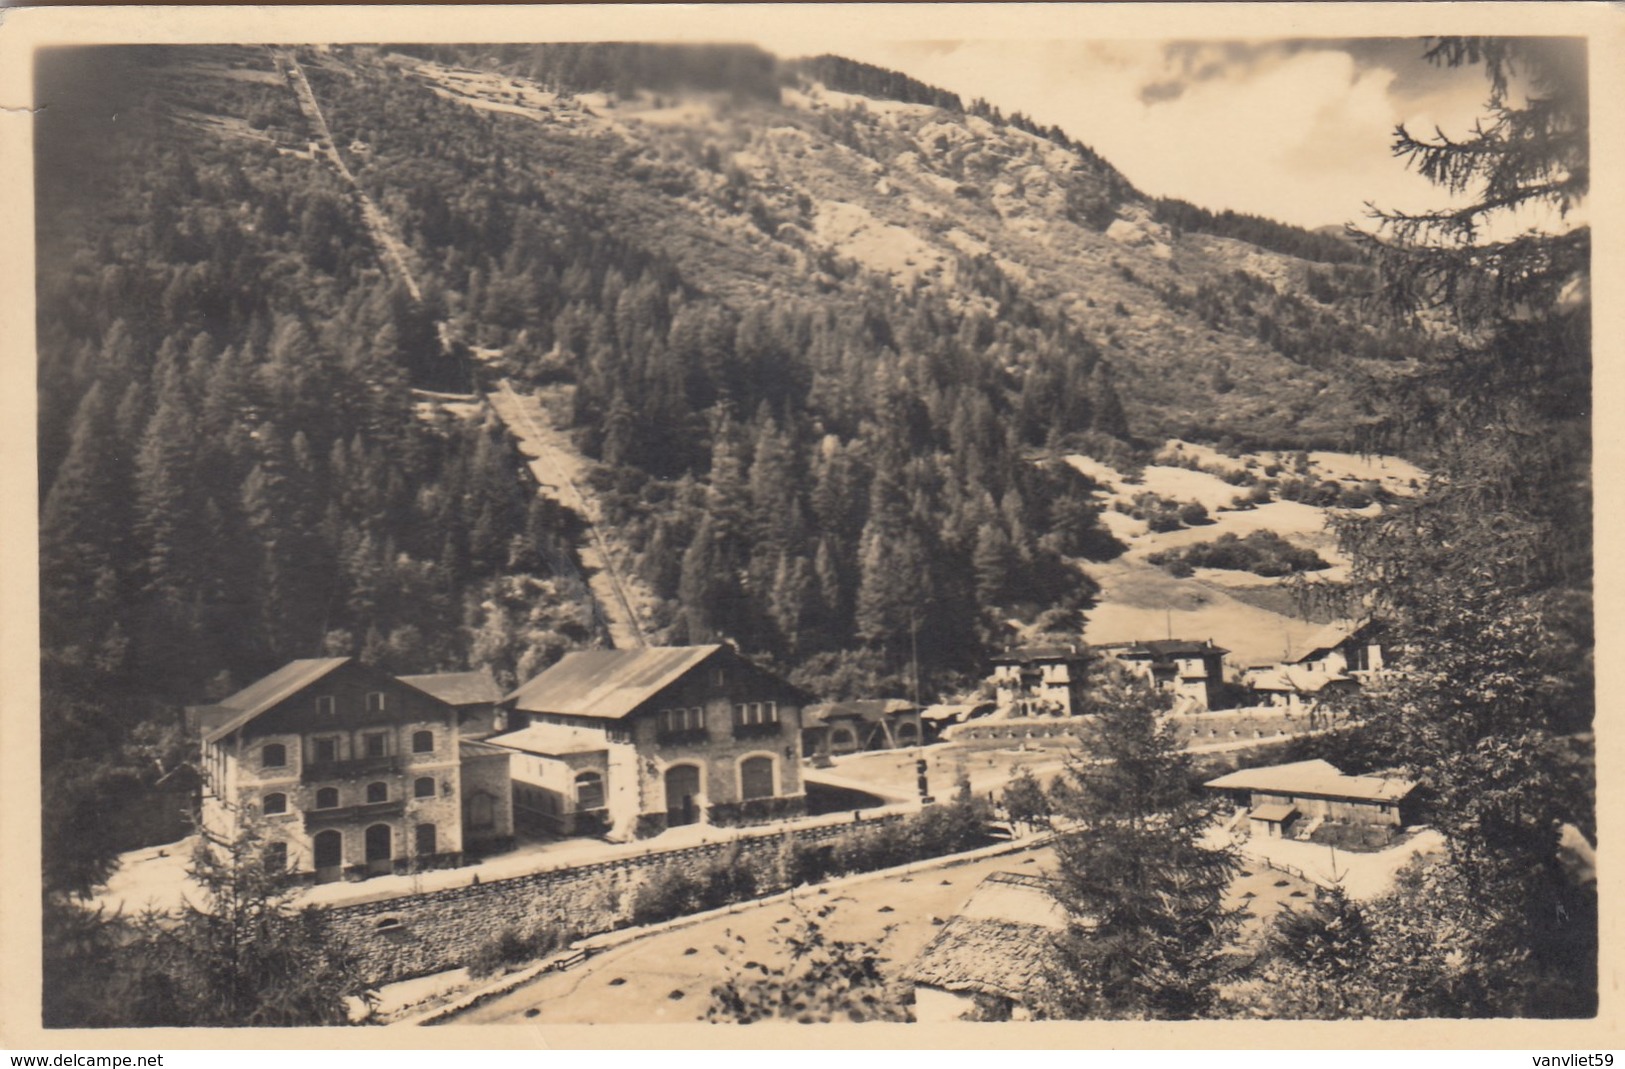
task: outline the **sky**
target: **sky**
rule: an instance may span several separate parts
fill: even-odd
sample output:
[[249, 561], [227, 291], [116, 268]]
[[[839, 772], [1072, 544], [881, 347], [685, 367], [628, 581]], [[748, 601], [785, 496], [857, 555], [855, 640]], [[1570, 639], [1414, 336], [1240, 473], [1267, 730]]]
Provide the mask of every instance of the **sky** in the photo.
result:
[[1057, 125], [1104, 156], [1147, 195], [1176, 196], [1213, 210], [1228, 208], [1310, 227], [1365, 222], [1367, 201], [1389, 209], [1437, 208], [1446, 200], [1442, 192], [1405, 168], [1390, 152], [1393, 130], [1401, 121], [1413, 131], [1464, 134], [1481, 112], [1489, 88], [1480, 68], [1439, 69], [1424, 61], [1419, 39], [1039, 41], [1021, 40], [887, 41], [856, 38], [845, 40], [760, 42], [785, 57], [827, 50], [897, 70], [970, 99], [980, 96], [1007, 112], [1020, 111], [1046, 125]]

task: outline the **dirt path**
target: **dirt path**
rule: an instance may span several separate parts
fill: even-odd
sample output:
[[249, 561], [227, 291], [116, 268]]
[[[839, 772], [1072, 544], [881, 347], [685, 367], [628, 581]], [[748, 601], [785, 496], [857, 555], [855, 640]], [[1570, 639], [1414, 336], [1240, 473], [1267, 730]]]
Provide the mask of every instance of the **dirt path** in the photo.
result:
[[507, 379], [503, 379], [498, 390], [486, 395], [490, 405], [517, 438], [543, 493], [576, 512], [587, 525], [587, 541], [579, 548], [580, 558], [588, 573], [587, 581], [614, 648], [623, 649], [647, 646], [635, 607], [613, 556], [600, 531], [601, 516], [595, 502], [581, 491], [575, 477], [580, 474], [581, 463], [560, 432], [553, 428], [536, 395], [520, 395]]
[[422, 302], [422, 292], [410, 268], [408, 250], [396, 234], [389, 219], [364, 190], [341, 156], [324, 114], [296, 55], [290, 48], [273, 50], [279, 69], [286, 71], [300, 108], [318, 137], [317, 152], [328, 160], [355, 193], [362, 213], [363, 221], [384, 258], [403, 283], [415, 302]]

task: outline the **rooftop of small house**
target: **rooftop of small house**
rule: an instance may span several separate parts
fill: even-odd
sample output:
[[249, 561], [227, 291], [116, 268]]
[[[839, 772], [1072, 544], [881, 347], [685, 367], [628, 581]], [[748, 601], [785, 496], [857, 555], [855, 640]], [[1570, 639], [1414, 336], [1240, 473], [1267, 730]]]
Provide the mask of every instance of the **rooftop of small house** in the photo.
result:
[[802, 720], [804, 728], [828, 724], [831, 720], [850, 719], [877, 722], [887, 716], [917, 711], [919, 707], [912, 703], [901, 699], [869, 699], [811, 705], [803, 709]]
[[1242, 790], [1266, 793], [1385, 803], [1400, 801], [1414, 790], [1416, 784], [1403, 779], [1373, 776], [1348, 776], [1326, 760], [1314, 759], [1293, 763], [1244, 769], [1208, 781], [1204, 786], [1214, 790]]
[[490, 746], [540, 756], [558, 756], [604, 752], [608, 750], [609, 740], [603, 731], [585, 727], [538, 723], [484, 740]]
[[1050, 645], [1020, 647], [1007, 650], [994, 656], [991, 661], [996, 664], [1027, 664], [1043, 662], [1065, 662], [1076, 661], [1085, 655], [1082, 646], [1074, 644], [1058, 645]]
[[451, 705], [458, 707], [477, 704], [496, 703], [502, 699], [503, 693], [488, 669], [474, 671], [437, 673], [401, 676], [400, 680]]
[[1045, 878], [1009, 872], [996, 872], [983, 879], [959, 913], [949, 919], [903, 973], [904, 980], [952, 991], [987, 993], [1026, 1001], [1043, 988], [1054, 953], [1054, 936], [1066, 928], [1067, 914], [1053, 896], [1053, 883]]
[[1203, 642], [1179, 639], [1167, 639], [1133, 642], [1103, 647], [1121, 658], [1163, 661], [1181, 657], [1223, 656], [1231, 651], [1217, 646], [1210, 640]]

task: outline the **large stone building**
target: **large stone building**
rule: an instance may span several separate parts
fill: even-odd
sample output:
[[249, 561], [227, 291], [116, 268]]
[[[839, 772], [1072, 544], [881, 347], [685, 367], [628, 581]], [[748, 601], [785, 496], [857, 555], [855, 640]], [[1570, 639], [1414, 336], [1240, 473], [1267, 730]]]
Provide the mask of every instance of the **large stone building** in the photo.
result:
[[1082, 647], [1075, 645], [1027, 647], [1007, 651], [994, 657], [992, 678], [997, 716], [1071, 716], [1082, 710], [1087, 668], [1088, 654]]
[[248, 813], [262, 819], [267, 863], [326, 882], [344, 877], [404, 871], [415, 865], [453, 865], [474, 844], [501, 844], [513, 836], [506, 751], [461, 741], [455, 708], [418, 688], [350, 658], [296, 660], [224, 700], [187, 711], [202, 735], [203, 826], [213, 837], [234, 838]]
[[800, 774], [803, 695], [794, 687], [744, 660], [728, 645], [583, 651], [571, 653], [503, 700], [511, 730], [487, 741], [512, 751], [516, 817], [523, 827], [553, 834], [602, 834], [617, 840], [654, 834], [670, 826], [700, 822], [736, 825], [805, 811], [805, 796]]
[[1229, 651], [1209, 642], [1169, 639], [1101, 647], [1158, 690], [1171, 694], [1188, 708], [1211, 709], [1217, 706], [1223, 682], [1223, 658]]

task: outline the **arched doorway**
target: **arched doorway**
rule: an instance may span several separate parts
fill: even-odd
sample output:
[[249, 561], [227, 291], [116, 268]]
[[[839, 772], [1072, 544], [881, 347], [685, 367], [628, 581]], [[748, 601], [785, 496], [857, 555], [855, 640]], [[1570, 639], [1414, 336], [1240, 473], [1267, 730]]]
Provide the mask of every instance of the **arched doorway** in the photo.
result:
[[389, 874], [392, 870], [392, 830], [387, 824], [377, 824], [367, 828], [365, 835], [365, 850], [367, 870], [369, 874]]
[[437, 853], [437, 842], [436, 825], [429, 823], [421, 823], [416, 826], [415, 833], [415, 853], [420, 856], [428, 856]]
[[897, 743], [899, 747], [913, 746], [918, 740], [918, 731], [914, 722], [906, 720], [898, 724], [896, 731]]
[[699, 767], [685, 764], [670, 767], [665, 774], [665, 788], [668, 811], [667, 816], [668, 827], [696, 823], [699, 819], [701, 785]]
[[314, 838], [314, 859], [317, 883], [333, 882], [341, 878], [343, 861], [343, 839], [341, 831], [330, 829], [318, 832]]
[[774, 787], [774, 762], [770, 756], [752, 756], [743, 760], [740, 765], [740, 794], [742, 802], [771, 797], [776, 793]]

